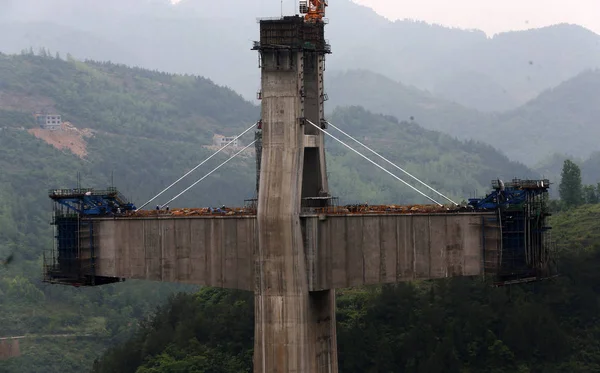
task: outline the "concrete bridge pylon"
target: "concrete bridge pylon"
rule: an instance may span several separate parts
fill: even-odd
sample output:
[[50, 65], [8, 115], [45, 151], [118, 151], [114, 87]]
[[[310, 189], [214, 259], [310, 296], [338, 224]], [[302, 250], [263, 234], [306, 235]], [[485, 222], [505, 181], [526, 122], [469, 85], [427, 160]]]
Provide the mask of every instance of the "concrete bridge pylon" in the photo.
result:
[[323, 134], [305, 122], [324, 123], [324, 63], [328, 49], [325, 43], [323, 23], [307, 23], [300, 17], [285, 17], [278, 20], [260, 21], [261, 39], [255, 47], [260, 53], [263, 144], [258, 199], [257, 223], [258, 229], [258, 251], [255, 255], [256, 272], [255, 289], [255, 326], [254, 371], [265, 373], [294, 372], [337, 372], [337, 352], [335, 322], [335, 290], [310, 291], [305, 258], [303, 234], [300, 219], [303, 202], [327, 206], [329, 199]]

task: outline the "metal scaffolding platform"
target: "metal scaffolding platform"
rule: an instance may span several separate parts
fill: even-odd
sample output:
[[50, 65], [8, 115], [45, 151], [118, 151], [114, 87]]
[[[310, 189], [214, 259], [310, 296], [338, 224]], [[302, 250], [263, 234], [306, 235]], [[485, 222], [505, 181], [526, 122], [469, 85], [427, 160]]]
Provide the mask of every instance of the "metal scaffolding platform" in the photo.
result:
[[496, 257], [486, 258], [486, 267], [498, 267], [498, 284], [514, 283], [539, 280], [553, 276], [556, 271], [553, 254], [554, 248], [547, 219], [551, 215], [548, 206], [548, 190], [550, 186], [549, 180], [527, 180], [515, 179], [506, 183], [500, 180], [492, 181], [493, 191], [484, 198], [469, 199], [469, 207], [481, 211], [495, 210], [498, 216], [490, 224], [496, 224], [500, 229], [500, 236], [502, 244], [502, 249]]
[[73, 189], [53, 189], [49, 191], [49, 197], [54, 201], [52, 220], [54, 227], [54, 238], [55, 242], [50, 252], [44, 253], [44, 282], [67, 284], [78, 286], [99, 285], [121, 281], [118, 279], [96, 276], [95, 269], [95, 261], [96, 257], [95, 248], [96, 234], [92, 217], [102, 217], [119, 216], [135, 210], [135, 206], [131, 203], [115, 188], [109, 188], [102, 190], [77, 188]]

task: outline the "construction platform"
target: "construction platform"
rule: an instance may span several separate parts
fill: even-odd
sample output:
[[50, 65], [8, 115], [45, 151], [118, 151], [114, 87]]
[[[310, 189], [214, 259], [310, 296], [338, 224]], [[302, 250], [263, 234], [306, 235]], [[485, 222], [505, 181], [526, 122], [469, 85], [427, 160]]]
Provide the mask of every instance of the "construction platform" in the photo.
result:
[[[300, 216], [311, 290], [463, 275], [467, 276], [492, 275], [499, 283], [531, 281], [548, 276], [551, 272], [552, 246], [546, 222], [548, 180], [516, 180], [506, 183], [494, 180], [493, 191], [483, 198], [469, 200], [469, 205], [457, 206], [417, 205], [378, 205], [358, 204], [322, 207], [304, 207]], [[127, 278], [193, 283], [211, 286], [252, 290], [254, 285], [253, 254], [257, 247], [256, 205], [250, 200], [246, 207], [182, 208], [155, 210], [138, 210], [113, 187], [105, 190], [83, 189], [65, 189], [51, 190], [49, 196], [55, 203], [53, 222], [56, 228], [56, 245], [45, 257], [45, 281], [79, 286], [98, 285], [121, 281]]]

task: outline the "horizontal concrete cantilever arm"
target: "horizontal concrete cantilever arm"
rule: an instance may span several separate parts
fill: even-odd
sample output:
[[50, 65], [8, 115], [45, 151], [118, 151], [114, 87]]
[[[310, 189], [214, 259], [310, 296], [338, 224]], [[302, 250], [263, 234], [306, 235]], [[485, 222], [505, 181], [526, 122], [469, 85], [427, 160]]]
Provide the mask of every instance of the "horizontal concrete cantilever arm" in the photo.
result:
[[[484, 273], [484, 259], [493, 259], [499, 245], [499, 234], [493, 229], [485, 233], [481, 213], [458, 214], [372, 215], [353, 215], [301, 216], [309, 285], [311, 291], [423, 279], [480, 275]], [[254, 254], [257, 247], [256, 217], [224, 217], [104, 219], [94, 221], [95, 237], [96, 275], [101, 276], [199, 284], [209, 286], [253, 291], [255, 278]]]

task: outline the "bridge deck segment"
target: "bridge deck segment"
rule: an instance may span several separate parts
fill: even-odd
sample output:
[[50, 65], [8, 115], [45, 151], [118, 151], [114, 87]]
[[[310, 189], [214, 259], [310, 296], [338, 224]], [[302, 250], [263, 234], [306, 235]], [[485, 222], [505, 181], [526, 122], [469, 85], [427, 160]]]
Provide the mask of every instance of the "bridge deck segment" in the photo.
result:
[[[484, 258], [496, 252], [500, 246], [499, 231], [485, 226], [482, 217], [495, 215], [492, 213], [448, 213], [444, 214], [366, 214], [300, 215], [303, 237], [309, 291], [313, 291], [421, 279], [430, 279], [457, 276], [474, 276], [485, 274]], [[226, 216], [219, 216], [98, 218], [93, 220], [96, 263], [95, 272], [97, 276], [187, 283], [253, 291], [255, 280], [255, 252], [258, 246], [256, 217], [252, 216]], [[88, 246], [89, 237], [82, 236], [81, 248]]]

